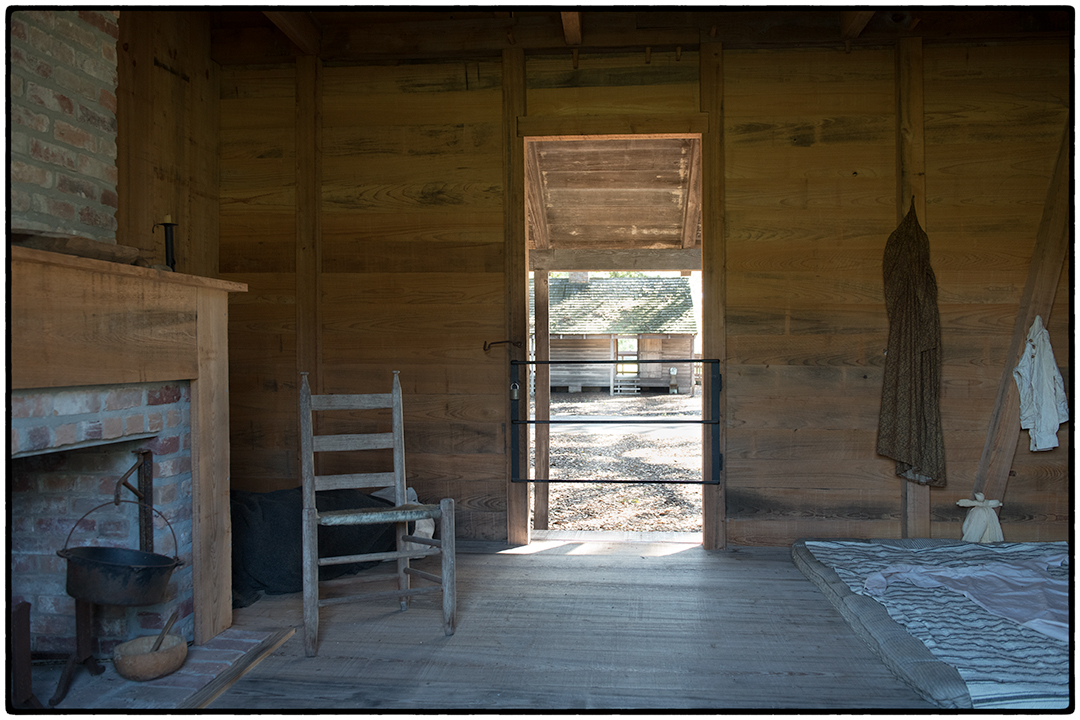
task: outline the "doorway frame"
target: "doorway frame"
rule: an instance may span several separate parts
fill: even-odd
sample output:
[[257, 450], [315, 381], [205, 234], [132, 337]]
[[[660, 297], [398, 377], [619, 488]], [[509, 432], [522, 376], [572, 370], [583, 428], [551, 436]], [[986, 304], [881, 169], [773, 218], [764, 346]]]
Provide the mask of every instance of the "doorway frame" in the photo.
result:
[[[525, 232], [525, 138], [531, 137], [659, 134], [672, 135], [701, 134], [702, 216], [701, 268], [702, 272], [702, 356], [721, 359], [721, 378], [726, 370], [726, 338], [724, 306], [726, 296], [724, 219], [723, 88], [723, 48], [720, 42], [702, 42], [699, 52], [699, 112], [547, 116], [527, 114], [525, 59], [523, 48], [505, 48], [502, 53], [503, 66], [504, 204], [508, 330], [511, 341], [509, 359], [526, 360], [528, 352], [528, 263]], [[703, 546], [707, 549], [723, 549], [727, 542], [725, 500], [727, 462], [720, 471], [721, 484], [703, 487]], [[529, 483], [511, 483], [509, 437], [506, 439], [506, 489], [507, 537], [509, 544], [529, 544]], [[726, 402], [720, 393], [720, 454], [726, 455]], [[711, 473], [712, 446], [707, 436], [703, 450], [705, 473]], [[506, 366], [506, 427], [509, 427], [509, 362]], [[527, 441], [519, 450], [519, 462], [527, 468], [529, 450]]]

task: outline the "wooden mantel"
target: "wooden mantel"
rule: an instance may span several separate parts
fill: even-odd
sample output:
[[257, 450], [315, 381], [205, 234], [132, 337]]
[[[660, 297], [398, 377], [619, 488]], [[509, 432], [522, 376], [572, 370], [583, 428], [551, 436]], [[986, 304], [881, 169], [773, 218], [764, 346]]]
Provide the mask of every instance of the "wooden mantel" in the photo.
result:
[[201, 645], [232, 625], [231, 574], [231, 528], [229, 510], [228, 292], [246, 292], [245, 284], [169, 272], [12, 246], [10, 252], [10, 368], [12, 389], [26, 389], [188, 380], [191, 388], [192, 462], [192, 541], [194, 599], [194, 642]]

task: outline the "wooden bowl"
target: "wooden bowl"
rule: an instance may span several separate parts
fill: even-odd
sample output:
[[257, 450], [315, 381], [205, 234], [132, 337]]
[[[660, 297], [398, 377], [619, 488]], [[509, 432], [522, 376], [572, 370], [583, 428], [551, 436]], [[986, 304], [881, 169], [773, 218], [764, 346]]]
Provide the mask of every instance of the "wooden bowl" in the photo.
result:
[[187, 655], [187, 643], [183, 636], [169, 634], [165, 636], [159, 649], [155, 652], [150, 652], [158, 635], [145, 636], [120, 644], [114, 649], [113, 656], [114, 667], [122, 677], [135, 681], [146, 681], [165, 676], [179, 669], [183, 664]]

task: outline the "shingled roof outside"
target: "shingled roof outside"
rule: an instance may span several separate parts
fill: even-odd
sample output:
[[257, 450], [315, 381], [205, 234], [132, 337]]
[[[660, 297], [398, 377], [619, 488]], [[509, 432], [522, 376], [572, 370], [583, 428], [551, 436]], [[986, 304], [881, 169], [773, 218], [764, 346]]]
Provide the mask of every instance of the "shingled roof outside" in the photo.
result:
[[549, 326], [551, 334], [635, 334], [668, 333], [697, 334], [697, 328], [689, 279], [685, 277], [647, 277], [613, 277], [591, 278], [586, 282], [571, 282], [570, 278], [556, 277], [549, 279]]

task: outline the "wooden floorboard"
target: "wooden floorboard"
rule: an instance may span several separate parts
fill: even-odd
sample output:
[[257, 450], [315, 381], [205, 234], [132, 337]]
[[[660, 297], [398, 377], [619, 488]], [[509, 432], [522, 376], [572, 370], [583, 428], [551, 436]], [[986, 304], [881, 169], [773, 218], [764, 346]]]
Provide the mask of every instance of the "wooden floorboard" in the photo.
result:
[[[400, 613], [393, 602], [376, 606], [335, 606], [324, 609], [319, 657], [304, 657], [302, 629], [208, 706], [208, 710], [292, 710], [307, 709], [434, 710], [741, 709], [833, 710], [932, 709], [931, 705], [894, 677], [853, 633], [815, 587], [791, 564], [788, 548], [735, 548], [711, 552], [691, 543], [596, 542], [549, 539], [518, 548], [464, 542], [458, 553], [458, 627], [454, 637], [442, 635], [439, 596], [418, 597], [409, 611]], [[236, 625], [252, 629], [301, 625], [301, 595], [267, 596], [235, 614]]]

